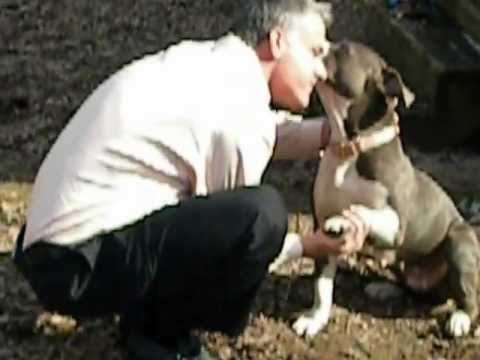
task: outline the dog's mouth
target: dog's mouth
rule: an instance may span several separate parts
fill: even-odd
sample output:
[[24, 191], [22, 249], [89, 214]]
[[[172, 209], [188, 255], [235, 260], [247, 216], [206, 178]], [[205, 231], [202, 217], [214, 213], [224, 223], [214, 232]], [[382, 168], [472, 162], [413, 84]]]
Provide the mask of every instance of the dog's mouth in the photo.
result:
[[325, 110], [331, 130], [331, 141], [338, 142], [347, 138], [344, 122], [348, 115], [348, 111], [351, 101], [347, 98], [337, 93], [330, 84], [320, 81], [314, 86]]

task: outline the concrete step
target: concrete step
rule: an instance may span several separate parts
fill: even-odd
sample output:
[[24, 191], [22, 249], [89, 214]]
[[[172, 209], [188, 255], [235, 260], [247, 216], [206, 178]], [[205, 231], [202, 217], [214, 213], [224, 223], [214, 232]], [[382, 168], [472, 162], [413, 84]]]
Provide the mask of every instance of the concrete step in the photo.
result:
[[467, 33], [473, 37], [476, 41], [480, 42], [480, 0], [437, 0], [439, 4], [445, 12], [455, 20], [465, 31]]
[[[383, 0], [356, 0], [350, 16], [356, 16], [356, 26], [362, 26], [363, 38], [358, 40], [364, 41], [375, 49], [393, 66], [399, 70], [408, 86], [417, 94], [417, 100], [411, 110], [406, 112], [402, 119], [403, 123], [403, 135], [406, 141], [433, 150], [447, 146], [456, 145], [466, 141], [476, 134], [480, 133], [480, 45], [464, 33], [461, 28], [440, 13], [436, 18], [424, 20], [394, 17], [387, 9]], [[350, 37], [343, 31], [342, 36]], [[340, 19], [340, 23], [349, 21]], [[349, 14], [343, 10], [341, 14]]]

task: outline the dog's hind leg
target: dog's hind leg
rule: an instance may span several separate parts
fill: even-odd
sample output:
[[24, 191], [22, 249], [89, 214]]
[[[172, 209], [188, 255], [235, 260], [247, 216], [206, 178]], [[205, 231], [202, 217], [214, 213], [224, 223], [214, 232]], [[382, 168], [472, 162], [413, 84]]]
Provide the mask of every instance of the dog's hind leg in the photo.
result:
[[444, 245], [448, 263], [448, 284], [457, 306], [457, 310], [452, 314], [446, 325], [447, 332], [451, 335], [457, 337], [466, 335], [470, 330], [471, 322], [475, 320], [478, 315], [478, 294], [480, 270], [480, 253], [478, 241], [472, 228], [467, 224], [459, 220], [452, 224], [448, 232]]
[[[336, 273], [337, 265], [335, 257], [329, 257], [328, 263], [321, 268], [320, 275], [315, 279], [314, 296], [314, 303], [312, 308], [298, 318], [293, 326], [294, 329], [299, 336], [313, 337], [326, 326], [330, 317], [333, 299], [334, 278]], [[316, 264], [316, 267], [318, 268], [322, 265]]]

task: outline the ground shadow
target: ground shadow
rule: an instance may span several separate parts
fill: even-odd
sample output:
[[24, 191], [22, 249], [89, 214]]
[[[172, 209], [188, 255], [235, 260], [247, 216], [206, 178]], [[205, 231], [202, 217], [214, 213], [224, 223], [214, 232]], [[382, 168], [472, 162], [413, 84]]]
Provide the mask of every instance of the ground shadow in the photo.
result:
[[[417, 294], [408, 290], [398, 282], [391, 282], [401, 289], [401, 295], [384, 300], [373, 299], [365, 291], [365, 287], [369, 284], [379, 282], [390, 282], [392, 281], [378, 274], [367, 274], [363, 275], [354, 270], [344, 270], [340, 269], [337, 273], [335, 281], [334, 298], [334, 304], [352, 313], [368, 315], [378, 319], [422, 319], [431, 317], [430, 312], [434, 307], [441, 304], [443, 300], [438, 298], [433, 294]], [[300, 313], [310, 308], [313, 303], [313, 293], [315, 277], [311, 275], [280, 275], [272, 274], [267, 277], [260, 291], [259, 298], [256, 305], [256, 311], [263, 313], [289, 323], [295, 320]]]

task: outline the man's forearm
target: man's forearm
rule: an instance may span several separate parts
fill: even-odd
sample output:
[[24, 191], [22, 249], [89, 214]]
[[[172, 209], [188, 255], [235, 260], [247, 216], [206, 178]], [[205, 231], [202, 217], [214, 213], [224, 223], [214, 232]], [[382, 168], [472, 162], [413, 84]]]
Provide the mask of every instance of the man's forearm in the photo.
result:
[[277, 125], [277, 139], [273, 157], [274, 159], [283, 160], [306, 160], [318, 158], [318, 154], [319, 150], [324, 148], [327, 144], [329, 136], [328, 125], [326, 125], [326, 118], [322, 117], [307, 119], [300, 122], [296, 122], [290, 121]]

